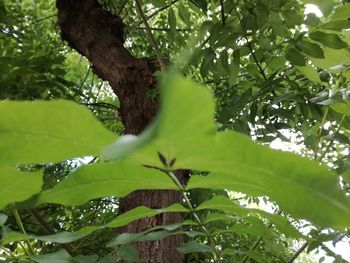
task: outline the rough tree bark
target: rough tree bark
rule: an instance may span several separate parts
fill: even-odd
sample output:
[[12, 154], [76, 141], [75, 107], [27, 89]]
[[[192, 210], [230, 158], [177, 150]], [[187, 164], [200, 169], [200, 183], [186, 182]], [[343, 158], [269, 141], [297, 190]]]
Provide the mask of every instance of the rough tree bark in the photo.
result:
[[[96, 0], [56, 0], [58, 12], [58, 23], [61, 29], [63, 39], [68, 42], [70, 46], [86, 57], [92, 64], [94, 72], [104, 80], [108, 81], [120, 101], [120, 115], [127, 134], [139, 134], [151, 121], [158, 109], [158, 103], [157, 99], [149, 96], [149, 91], [155, 87], [150, 81], [155, 66], [148, 65], [147, 60], [133, 57], [123, 46], [124, 41], [123, 34], [123, 23], [121, 19], [103, 10]], [[159, 241], [138, 243], [134, 244], [140, 254], [140, 262], [184, 262], [183, 257], [174, 249], [183, 242], [182, 236], [172, 236]], [[137, 206], [144, 205], [153, 208], [165, 207], [175, 202], [181, 202], [180, 193], [175, 191], [147, 191], [141, 190], [131, 194], [120, 201], [119, 213], [123, 213]], [[120, 231], [127, 232], [138, 232], [153, 226], [163, 224], [169, 224], [181, 221], [181, 213], [167, 213], [151, 218], [146, 218], [129, 224]]]

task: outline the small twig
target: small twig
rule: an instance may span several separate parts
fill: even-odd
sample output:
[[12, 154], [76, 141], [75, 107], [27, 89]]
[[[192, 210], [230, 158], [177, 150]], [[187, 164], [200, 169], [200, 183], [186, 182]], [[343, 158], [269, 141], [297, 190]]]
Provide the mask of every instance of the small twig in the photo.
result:
[[136, 8], [137, 12], [141, 18], [146, 28], [146, 30], [145, 30], [150, 41], [156, 54], [160, 67], [162, 71], [165, 71], [166, 69], [165, 63], [163, 62], [160, 50], [156, 42], [152, 33], [146, 17], [142, 10], [141, 4], [140, 4], [139, 0], [135, 0]]
[[87, 71], [87, 72], [83, 80], [78, 89], [81, 93], [81, 89], [83, 88], [83, 86], [85, 83], [87, 79], [89, 74], [90, 74], [91, 66], [90, 64]]
[[324, 124], [325, 124], [327, 115], [328, 115], [329, 107], [327, 107], [324, 113], [321, 123], [320, 127], [318, 131], [317, 141], [316, 143], [316, 147], [314, 155], [314, 160], [317, 160], [317, 157], [319, 149], [319, 145], [321, 140], [323, 128]]
[[225, 25], [225, 21], [226, 19], [224, 9], [224, 5], [223, 0], [220, 0], [221, 9], [221, 13], [222, 23], [224, 27]]
[[168, 4], [163, 6], [158, 9], [153, 13], [147, 17], [147, 19], [151, 19], [152, 18], [160, 12], [170, 7], [179, 1], [180, 0], [176, 0]]
[[94, 103], [81, 103], [82, 105], [91, 106], [103, 107], [105, 108], [112, 109], [118, 111], [119, 111], [119, 107], [116, 106], [112, 104], [104, 102], [96, 102]]
[[[13, 209], [13, 213], [17, 224], [22, 233], [26, 236], [27, 236], [27, 234], [20, 217], [18, 212], [17, 209]], [[20, 242], [20, 244], [23, 248], [27, 254], [28, 256], [33, 255], [35, 255], [34, 251], [32, 247], [27, 237], [25, 240], [29, 250], [29, 254], [24, 248], [21, 244]]]
[[284, 263], [290, 263], [294, 262], [294, 261], [308, 246], [308, 242], [305, 242], [292, 256]]
[[[160, 28], [150, 27], [151, 30], [156, 31], [171, 31], [171, 29], [169, 28]], [[187, 28], [183, 29], [175, 29], [175, 31], [181, 32], [185, 32], [190, 30], [191, 29], [186, 29]], [[140, 30], [146, 30], [146, 28], [144, 27], [138, 27], [135, 29]]]
[[50, 15], [46, 17], [42, 18], [36, 20], [31, 22], [33, 24], [40, 22], [47, 19], [52, 18], [58, 16], [55, 14], [51, 15]]

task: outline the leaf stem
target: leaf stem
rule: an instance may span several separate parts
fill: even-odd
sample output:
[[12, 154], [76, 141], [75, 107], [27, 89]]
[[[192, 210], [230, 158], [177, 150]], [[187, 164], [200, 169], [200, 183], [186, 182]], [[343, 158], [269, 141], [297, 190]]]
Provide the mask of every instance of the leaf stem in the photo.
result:
[[329, 107], [327, 107], [324, 113], [318, 133], [316, 147], [314, 155], [314, 160], [317, 160], [318, 153], [319, 149], [319, 145], [321, 140], [323, 128], [324, 124], [325, 124], [327, 115], [328, 115]]
[[[20, 230], [23, 234], [27, 236], [25, 229], [21, 220], [17, 209], [13, 209], [13, 213], [17, 224]], [[28, 247], [29, 251], [29, 253], [23, 248], [27, 254], [28, 256], [33, 255], [35, 254], [33, 249], [28, 238], [26, 238], [25, 241]]]
[[216, 261], [220, 258], [219, 256], [219, 252], [217, 249], [212, 235], [205, 225], [203, 221], [201, 219], [197, 214], [193, 206], [186, 193], [186, 190], [177, 178], [175, 174], [171, 171], [165, 171], [165, 172], [170, 178], [178, 187], [182, 194], [186, 204], [190, 210], [194, 218], [202, 229], [205, 234], [206, 234], [208, 241], [209, 245], [213, 248], [214, 260], [214, 262], [218, 262]]

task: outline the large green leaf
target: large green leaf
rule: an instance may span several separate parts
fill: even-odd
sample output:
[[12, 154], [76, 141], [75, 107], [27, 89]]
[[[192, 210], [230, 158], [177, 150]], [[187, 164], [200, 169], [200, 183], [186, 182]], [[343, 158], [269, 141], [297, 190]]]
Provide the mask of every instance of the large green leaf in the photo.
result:
[[[235, 132], [221, 132], [214, 135], [214, 105], [208, 91], [190, 81], [177, 76], [166, 77], [163, 83], [162, 108], [156, 122], [152, 127], [152, 136], [148, 137], [149, 143], [129, 156], [147, 165], [162, 167], [163, 165], [158, 158], [158, 151], [162, 154], [168, 163], [176, 158], [173, 169], [191, 169], [210, 172], [208, 176], [192, 176], [187, 188], [203, 188], [226, 189], [243, 192], [256, 196], [268, 196], [279, 204], [283, 210], [298, 218], [304, 218], [323, 226], [345, 227], [349, 225], [350, 209], [350, 202], [339, 189], [337, 178], [330, 173], [327, 168], [313, 161], [302, 158], [290, 153], [273, 150], [259, 145], [248, 138]], [[114, 155], [106, 158], [113, 159]]]
[[211, 158], [203, 158], [204, 163], [197, 163], [194, 168], [200, 170], [212, 171], [208, 176], [192, 176], [187, 188], [203, 188], [226, 189], [244, 192], [257, 196], [262, 195], [268, 196], [279, 204], [283, 210], [298, 218], [304, 218], [323, 226], [345, 227], [349, 225], [350, 202], [340, 190], [336, 177], [328, 172], [327, 168], [307, 159], [302, 158], [290, 153], [273, 150], [267, 147], [258, 145], [242, 135], [231, 132], [218, 133], [210, 149], [206, 151], [202, 149], [202, 155], [210, 155]]
[[145, 189], [178, 189], [171, 179], [165, 174], [157, 170], [144, 167], [141, 165], [125, 161], [111, 163], [101, 163], [92, 165], [88, 165], [78, 169], [52, 189], [47, 190], [41, 193], [38, 197], [37, 204], [46, 203], [57, 203], [67, 205], [80, 205], [94, 198], [109, 196], [113, 196], [122, 197], [136, 190]]
[[[153, 209], [143, 206], [137, 207], [122, 214], [118, 216], [111, 221], [101, 226], [87, 226], [80, 229], [74, 232], [70, 232], [64, 231], [56, 234], [39, 236], [33, 235], [25, 235], [22, 233], [3, 228], [1, 243], [6, 244], [23, 240], [30, 239], [34, 239], [64, 244], [65, 243], [70, 243], [85, 237], [98, 230], [106, 228], [117, 228], [128, 224], [129, 223], [142, 218], [155, 216], [161, 213], [170, 212], [188, 212], [190, 211], [179, 204], [174, 204], [166, 208], [158, 209]], [[164, 229], [171, 230], [170, 224], [169, 226], [158, 226], [146, 232], [157, 229]]]
[[[211, 199], [200, 204], [196, 209], [197, 211], [205, 209], [220, 210], [224, 211], [224, 212], [242, 216], [251, 215], [249, 216], [254, 216], [258, 215], [263, 217], [267, 219], [276, 226], [277, 229], [288, 236], [295, 238], [300, 238], [302, 235], [291, 225], [287, 219], [282, 216], [274, 214], [271, 214], [261, 210], [242, 207], [232, 201], [226, 197], [222, 196], [216, 196]], [[223, 218], [218, 215], [218, 219], [220, 220]], [[212, 221], [214, 220], [209, 220]]]
[[37, 101], [29, 102], [7, 101], [2, 101], [0, 104], [0, 164], [8, 164], [56, 162], [75, 157], [92, 155], [96, 155], [101, 149], [113, 141], [115, 137], [112, 133], [102, 126], [85, 107], [79, 105], [68, 101]]
[[22, 201], [26, 199], [39, 192], [40, 192], [42, 184], [42, 172], [22, 172], [13, 167], [0, 166], [0, 209], [4, 208], [7, 205], [16, 202]]

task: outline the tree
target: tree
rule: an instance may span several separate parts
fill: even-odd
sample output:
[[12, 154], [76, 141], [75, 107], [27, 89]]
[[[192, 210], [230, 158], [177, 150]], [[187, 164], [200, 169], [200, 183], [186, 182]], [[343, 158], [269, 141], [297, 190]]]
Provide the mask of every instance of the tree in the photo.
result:
[[[350, 203], [344, 192], [348, 191], [347, 171], [349, 135], [348, 77], [348, 52], [349, 4], [315, 1], [325, 17], [319, 18], [312, 13], [304, 16], [305, 2], [260, 0], [256, 1], [138, 1], [56, 0], [57, 16], [51, 14], [54, 4], [39, 0], [34, 8], [26, 1], [15, 3], [6, 1], [0, 5], [3, 56], [0, 65], [3, 70], [1, 98], [14, 100], [51, 99], [63, 98], [87, 105], [96, 116], [105, 122], [104, 128], [82, 107], [67, 101], [39, 101], [31, 103], [4, 101], [0, 103], [0, 133], [2, 198], [3, 252], [12, 260], [32, 260], [45, 263], [45, 257], [37, 255], [42, 249], [49, 257], [80, 262], [116, 259], [107, 256], [113, 252], [122, 261], [159, 262], [179, 262], [190, 261], [241, 262], [292, 262], [306, 247], [310, 251], [324, 245], [324, 241], [344, 239], [349, 223]], [[292, 144], [301, 146], [303, 158], [269, 149], [263, 145], [278, 141], [290, 142], [293, 134]], [[308, 219], [316, 228], [305, 237], [293, 227], [290, 221], [299, 227], [304, 223], [298, 219]], [[276, 215], [244, 205], [263, 201], [276, 210]], [[85, 74], [73, 67], [78, 57], [71, 48], [87, 58]], [[308, 241], [294, 252], [290, 242], [300, 239]], [[89, 240], [90, 235], [101, 238], [103, 244], [109, 242], [108, 249]], [[108, 85], [102, 81], [107, 81], [117, 98], [108, 96]], [[114, 132], [127, 134], [116, 141]], [[88, 165], [86, 159], [76, 157], [93, 156]], [[58, 20], [55, 30], [50, 19]], [[207, 89], [198, 86], [195, 81], [205, 84]], [[102, 79], [95, 81], [91, 71]], [[64, 46], [57, 31], [69, 46]], [[118, 228], [119, 235], [115, 238], [114, 228]], [[329, 166], [320, 166], [316, 162], [324, 162]], [[60, 223], [56, 225], [53, 217], [59, 218]], [[67, 215], [74, 218], [65, 223]], [[322, 230], [332, 228], [326, 235]], [[331, 256], [338, 257], [324, 247]], [[42, 170], [45, 176], [42, 188]], [[118, 216], [113, 217], [117, 206]]]

